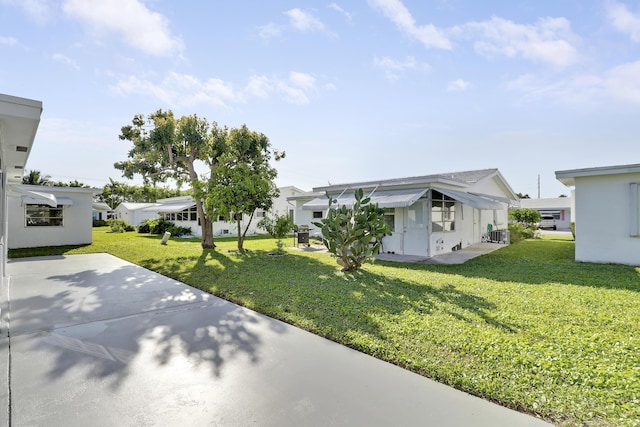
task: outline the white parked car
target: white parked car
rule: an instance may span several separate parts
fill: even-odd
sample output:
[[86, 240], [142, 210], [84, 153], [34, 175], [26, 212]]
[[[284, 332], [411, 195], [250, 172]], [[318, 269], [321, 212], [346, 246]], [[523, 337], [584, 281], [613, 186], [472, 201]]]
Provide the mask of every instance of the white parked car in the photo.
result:
[[557, 225], [555, 220], [553, 216], [551, 215], [542, 215], [541, 218], [540, 222], [538, 224], [538, 228], [541, 229], [549, 228], [550, 229], [557, 230]]

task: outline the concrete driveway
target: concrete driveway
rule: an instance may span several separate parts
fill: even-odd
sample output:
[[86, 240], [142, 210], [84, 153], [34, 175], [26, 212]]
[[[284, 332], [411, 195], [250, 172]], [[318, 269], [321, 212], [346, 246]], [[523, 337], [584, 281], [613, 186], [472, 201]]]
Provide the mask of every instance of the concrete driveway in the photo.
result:
[[477, 398], [210, 295], [106, 254], [14, 259], [8, 263], [9, 283], [2, 291], [2, 335], [0, 343], [1, 424], [15, 426], [355, 426], [541, 426], [547, 423]]

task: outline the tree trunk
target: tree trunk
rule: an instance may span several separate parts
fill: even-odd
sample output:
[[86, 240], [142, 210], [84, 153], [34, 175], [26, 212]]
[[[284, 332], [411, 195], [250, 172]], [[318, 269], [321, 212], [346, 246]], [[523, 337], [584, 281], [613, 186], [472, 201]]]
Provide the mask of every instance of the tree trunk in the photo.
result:
[[214, 242], [213, 235], [213, 222], [208, 216], [201, 218], [202, 240], [201, 245], [203, 249], [211, 248], [215, 248], [216, 246]]
[[244, 236], [241, 231], [241, 220], [236, 220], [237, 222], [237, 237], [238, 235], [237, 244], [238, 249], [241, 253], [245, 250], [243, 248]]
[[216, 247], [213, 237], [213, 223], [210, 217], [206, 215], [203, 208], [203, 204], [201, 200], [196, 200], [196, 204], [197, 214], [200, 220], [201, 228], [201, 245], [203, 249], [212, 248]]

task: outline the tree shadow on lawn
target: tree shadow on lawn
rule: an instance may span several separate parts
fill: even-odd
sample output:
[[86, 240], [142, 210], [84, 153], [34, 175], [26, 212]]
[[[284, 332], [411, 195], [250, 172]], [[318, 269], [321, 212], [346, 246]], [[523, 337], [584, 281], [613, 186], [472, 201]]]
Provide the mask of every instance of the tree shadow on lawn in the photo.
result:
[[[507, 246], [498, 250], [467, 261], [463, 264], [455, 265], [430, 264], [426, 265], [402, 263], [403, 268], [414, 270], [423, 270], [464, 276], [470, 278], [479, 278], [502, 282], [511, 282], [535, 285], [556, 283], [568, 285], [586, 286], [596, 288], [640, 291], [640, 268], [617, 264], [600, 264], [576, 262], [574, 258], [574, 242], [554, 240], [527, 240], [516, 244]], [[397, 266], [399, 263], [375, 260], [376, 265]]]
[[[480, 296], [460, 290], [452, 282], [435, 285], [424, 284], [363, 270], [351, 273], [342, 273], [339, 266], [325, 254], [330, 263], [320, 261], [317, 257], [290, 253], [285, 256], [273, 257], [262, 251], [253, 251], [243, 254], [226, 254], [213, 250], [205, 250], [185, 273], [183, 260], [162, 260], [163, 268], [173, 272], [183, 271], [180, 279], [193, 286], [245, 306], [258, 309], [264, 314], [299, 326], [332, 339], [346, 336], [351, 331], [356, 329], [381, 339], [386, 339], [385, 325], [380, 324], [379, 317], [402, 317], [408, 310], [421, 316], [429, 316], [432, 311], [441, 310], [456, 319], [471, 323], [479, 321], [508, 332], [515, 332], [516, 328], [495, 318], [491, 313], [496, 309], [496, 305]], [[149, 268], [154, 269], [154, 265], [149, 264]]]
[[[241, 358], [251, 364], [259, 363], [262, 339], [257, 330], [266, 326], [277, 333], [282, 331], [275, 322], [257, 316], [232, 304], [139, 267], [119, 262], [119, 267], [111, 269], [102, 266], [71, 273], [47, 276], [44, 271], [39, 279], [37, 266], [34, 274], [24, 278], [12, 277], [13, 297], [10, 301], [11, 325], [10, 331], [13, 340], [31, 343], [29, 352], [22, 352], [14, 356], [14, 368], [19, 369], [21, 360], [31, 357], [48, 361], [37, 366], [49, 366], [47, 376], [51, 381], [80, 370], [87, 378], [105, 379], [112, 389], [118, 389], [133, 370], [140, 372], [140, 364], [144, 362], [152, 378], [154, 370], [181, 360], [188, 360], [189, 366], [201, 367], [214, 378], [219, 377], [226, 363], [236, 358]], [[30, 283], [38, 284], [29, 290]], [[18, 262], [32, 262], [26, 258]]]

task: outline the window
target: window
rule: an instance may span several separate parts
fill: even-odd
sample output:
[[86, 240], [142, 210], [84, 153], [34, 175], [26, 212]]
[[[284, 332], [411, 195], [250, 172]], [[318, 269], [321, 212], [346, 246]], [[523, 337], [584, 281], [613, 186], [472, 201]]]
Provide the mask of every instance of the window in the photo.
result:
[[431, 191], [432, 205], [431, 213], [432, 229], [433, 232], [440, 232], [455, 231], [455, 225], [456, 201], [450, 197], [443, 194], [437, 191], [433, 190]]
[[176, 213], [165, 213], [164, 215], [164, 219], [167, 221], [175, 221], [176, 219]]
[[323, 218], [323, 212], [321, 211], [313, 211], [313, 218], [315, 219], [319, 219]]
[[265, 212], [261, 210], [257, 210], [255, 214], [256, 218], [263, 218], [265, 216]]
[[26, 205], [25, 210], [26, 227], [41, 226], [63, 226], [63, 206], [59, 205], [55, 208], [45, 205]]
[[289, 217], [292, 222], [294, 221], [294, 211], [293, 209], [289, 209]]
[[395, 231], [395, 209], [393, 208], [387, 208], [386, 210], [385, 208], [384, 219], [385, 222], [389, 227], [392, 233]]
[[236, 215], [234, 212], [233, 217], [234, 221], [241, 221], [242, 219], [242, 213], [238, 213]]
[[224, 221], [226, 220], [225, 217], [226, 216], [220, 215], [218, 217], [218, 221]]
[[176, 218], [177, 221], [196, 221], [197, 219], [197, 210], [195, 206], [194, 206], [177, 213]]

